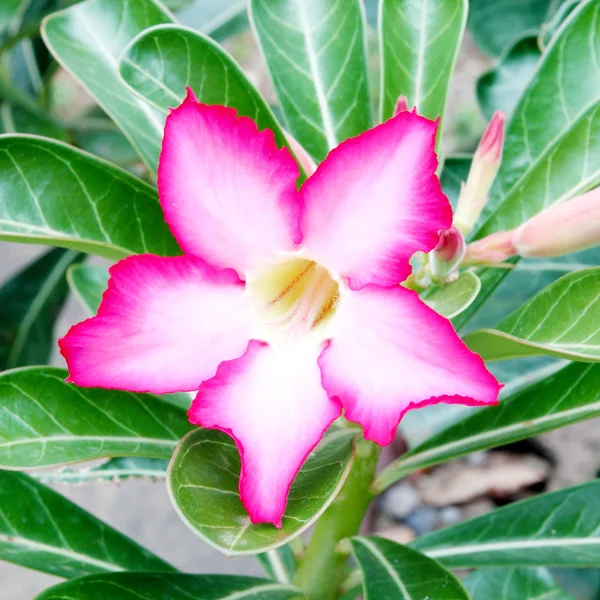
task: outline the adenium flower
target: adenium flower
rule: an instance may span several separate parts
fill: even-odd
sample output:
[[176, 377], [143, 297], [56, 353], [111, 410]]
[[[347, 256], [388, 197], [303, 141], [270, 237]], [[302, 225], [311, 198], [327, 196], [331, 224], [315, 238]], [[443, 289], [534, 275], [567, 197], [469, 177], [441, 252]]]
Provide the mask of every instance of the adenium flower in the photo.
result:
[[198, 390], [188, 414], [192, 424], [224, 431], [234, 438], [242, 457], [240, 496], [253, 522], [269, 522], [281, 527], [289, 487], [300, 467], [330, 425], [341, 415], [363, 426], [365, 437], [383, 445], [391, 443], [402, 415], [410, 409], [435, 403], [496, 404], [500, 386], [479, 357], [466, 348], [448, 321], [423, 304], [416, 293], [397, 284], [410, 274], [409, 258], [417, 251], [429, 252], [438, 242], [438, 230], [450, 227], [453, 215], [435, 174], [437, 163], [434, 146], [437, 124], [408, 111], [336, 147], [298, 191], [298, 166], [288, 149], [277, 149], [272, 131], [259, 132], [254, 122], [225, 107], [199, 104], [190, 90], [185, 101], [167, 117], [158, 173], [159, 196], [166, 220], [185, 254], [175, 257], [131, 256], [115, 264], [97, 316], [74, 326], [59, 343], [70, 372], [69, 380], [79, 385], [159, 393]]

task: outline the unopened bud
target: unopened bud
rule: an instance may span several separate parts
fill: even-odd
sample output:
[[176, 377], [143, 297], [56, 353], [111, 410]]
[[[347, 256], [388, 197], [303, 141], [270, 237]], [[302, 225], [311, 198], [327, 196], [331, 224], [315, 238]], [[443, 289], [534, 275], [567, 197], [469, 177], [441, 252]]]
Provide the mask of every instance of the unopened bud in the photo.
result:
[[463, 262], [466, 264], [472, 264], [491, 265], [500, 264], [517, 253], [513, 242], [513, 238], [515, 231], [500, 231], [492, 234], [486, 237], [471, 243], [467, 246]]
[[402, 112], [405, 112], [409, 110], [407, 97], [402, 95], [400, 96], [399, 96], [394, 109], [393, 116], [395, 116]]
[[453, 226], [440, 232], [440, 238], [437, 245], [429, 255], [429, 262], [432, 275], [436, 277], [446, 277], [454, 272], [462, 260], [465, 253], [465, 243], [463, 235], [456, 227]]
[[567, 201], [552, 206], [541, 212], [519, 227], [514, 234], [513, 241], [518, 253], [522, 256], [529, 257], [551, 258], [583, 250], [591, 247], [600, 244], [600, 187]]
[[306, 175], [309, 178], [316, 170], [316, 165], [308, 153], [304, 148], [291, 134], [284, 130], [284, 134], [289, 146]]
[[472, 229], [479, 217], [488, 199], [488, 193], [495, 178], [501, 162], [504, 137], [504, 113], [496, 110], [484, 134], [474, 155], [472, 163], [466, 184], [462, 187], [454, 217], [454, 223], [465, 235]]

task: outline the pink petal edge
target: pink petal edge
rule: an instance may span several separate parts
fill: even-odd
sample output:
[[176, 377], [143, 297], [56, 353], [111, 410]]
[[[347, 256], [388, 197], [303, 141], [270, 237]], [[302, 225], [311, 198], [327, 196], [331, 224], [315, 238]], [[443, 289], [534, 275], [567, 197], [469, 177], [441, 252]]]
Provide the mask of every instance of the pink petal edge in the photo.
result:
[[255, 122], [247, 117], [239, 117], [236, 110], [224, 106], [199, 104], [189, 87], [187, 97], [179, 107], [172, 110], [167, 118], [158, 170], [159, 198], [169, 227], [184, 251], [199, 257], [218, 268], [233, 268], [243, 280], [248, 271], [270, 262], [280, 251], [293, 251], [301, 236], [298, 225], [300, 198], [295, 185], [300, 172], [296, 162], [287, 148], [277, 148], [272, 130], [259, 131]]
[[[253, 340], [249, 344], [245, 355], [239, 359], [221, 363], [215, 377], [201, 386], [188, 414], [191, 423], [207, 428], [221, 430], [232, 437], [240, 453], [242, 465], [239, 487], [241, 500], [253, 523], [270, 522], [280, 529], [290, 488], [298, 472], [329, 426], [341, 413], [341, 405], [337, 401], [329, 399], [321, 386], [320, 373], [316, 359], [322, 348], [302, 349], [291, 349], [288, 356], [282, 356], [265, 343]], [[246, 397], [261, 400], [249, 406]], [[279, 375], [278, 381], [274, 382], [273, 373]]]
[[162, 257], [151, 255], [138, 255], [126, 258], [109, 268], [110, 278], [97, 315], [73, 326], [59, 342], [60, 350], [67, 363], [70, 375], [67, 381], [83, 387], [98, 387], [142, 392], [165, 393], [196, 390], [202, 381], [214, 375], [220, 362], [242, 355], [251, 336], [251, 308], [244, 295], [244, 285], [233, 270], [216, 271], [194, 256]]

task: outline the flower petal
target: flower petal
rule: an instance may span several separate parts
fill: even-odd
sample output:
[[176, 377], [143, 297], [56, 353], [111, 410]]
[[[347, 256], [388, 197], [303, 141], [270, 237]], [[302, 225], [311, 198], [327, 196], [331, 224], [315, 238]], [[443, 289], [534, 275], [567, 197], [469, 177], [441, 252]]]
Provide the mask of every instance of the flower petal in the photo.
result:
[[241, 356], [251, 336], [251, 308], [244, 295], [244, 286], [233, 270], [217, 272], [195, 257], [187, 256], [164, 258], [151, 255], [138, 255], [122, 260], [110, 269], [110, 279], [97, 316], [76, 325], [58, 342], [69, 368], [71, 382], [81, 386], [124, 389], [132, 391], [161, 393], [196, 390], [202, 381], [213, 377], [220, 362]]
[[192, 92], [188, 91], [185, 101], [167, 117], [158, 172], [159, 195], [167, 223], [183, 250], [200, 257], [218, 268], [234, 268], [243, 279], [245, 273], [281, 250], [293, 250], [295, 241], [300, 239], [298, 225], [299, 195], [296, 190], [296, 180], [299, 174], [297, 165], [287, 148], [277, 149], [272, 131], [259, 132], [256, 125], [249, 117], [239, 117], [234, 109], [221, 106], [208, 106], [197, 102]]
[[435, 174], [438, 162], [434, 149], [437, 124], [411, 112], [403, 112], [383, 124], [343, 143], [332, 152], [300, 189], [304, 204], [300, 224], [307, 256], [349, 280], [351, 289], [357, 289], [369, 283], [392, 285], [405, 279], [412, 272], [408, 260], [417, 251], [429, 252], [438, 242], [438, 230], [451, 227], [452, 211]]
[[319, 359], [323, 377], [323, 386], [332, 398], [338, 398], [344, 406], [346, 418], [361, 424], [365, 431], [365, 437], [383, 445], [390, 443], [403, 414], [410, 409], [441, 402], [471, 405], [496, 404], [500, 387], [496, 380], [486, 369], [482, 359], [467, 348], [455, 332], [450, 322], [422, 303], [416, 293], [400, 286], [386, 288], [370, 285], [357, 292], [347, 292], [339, 304], [331, 340]]
[[275, 350], [262, 342], [251, 341], [243, 358], [221, 364], [215, 377], [201, 386], [188, 414], [190, 421], [195, 424], [224, 431], [233, 437], [239, 449], [242, 460], [240, 487], [241, 499], [253, 523], [271, 522], [280, 528], [290, 486], [301, 465], [329, 426], [342, 413], [338, 401], [330, 400], [321, 385], [321, 375], [316, 361], [323, 346], [298, 345], [294, 347]]

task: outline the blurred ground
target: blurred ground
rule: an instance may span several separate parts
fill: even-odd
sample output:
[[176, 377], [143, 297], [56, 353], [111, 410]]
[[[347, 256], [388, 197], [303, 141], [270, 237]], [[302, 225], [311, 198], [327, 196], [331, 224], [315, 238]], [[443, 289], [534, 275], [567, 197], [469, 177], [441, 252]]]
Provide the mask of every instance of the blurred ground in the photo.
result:
[[[540, 438], [543, 453], [548, 454], [546, 459], [530, 454], [519, 461], [515, 471], [512, 458], [485, 455], [470, 459], [458, 467], [461, 477], [470, 476], [471, 496], [465, 500], [455, 495], [452, 506], [443, 501], [443, 495], [456, 492], [446, 486], [455, 478], [456, 471], [432, 473], [429, 482], [404, 484], [380, 505], [386, 514], [377, 516], [373, 523], [379, 532], [392, 535], [401, 542], [436, 525], [447, 524], [488, 510], [494, 506], [485, 489], [476, 491], [481, 479], [477, 477], [477, 468], [486, 470], [493, 465], [504, 486], [515, 487], [520, 476], [520, 487], [535, 486], [535, 479], [542, 480], [547, 489], [564, 487], [585, 481], [595, 476], [599, 464], [600, 446], [596, 421], [589, 421], [546, 434]], [[244, 557], [227, 559], [209, 547], [187, 529], [171, 507], [163, 484], [132, 480], [119, 486], [100, 484], [79, 488], [63, 487], [58, 491], [184, 571], [261, 575], [261, 569], [253, 558]], [[447, 134], [446, 145], [447, 151], [467, 150], [475, 143], [483, 127], [483, 121], [477, 110], [474, 93], [474, 79], [490, 65], [467, 39], [461, 55], [451, 91], [446, 122], [454, 124]], [[0, 563], [0, 600], [30, 600], [44, 588], [60, 580], [5, 563]], [[13, 274], [42, 250], [33, 246], [0, 243], [0, 281]], [[232, 50], [250, 72], [252, 80], [268, 93], [268, 83], [259, 58], [254, 52], [248, 53], [248, 39], [233, 43]], [[57, 335], [63, 335], [70, 325], [83, 317], [83, 313], [72, 298], [57, 327]], [[54, 356], [54, 363], [61, 364], [60, 356]]]

